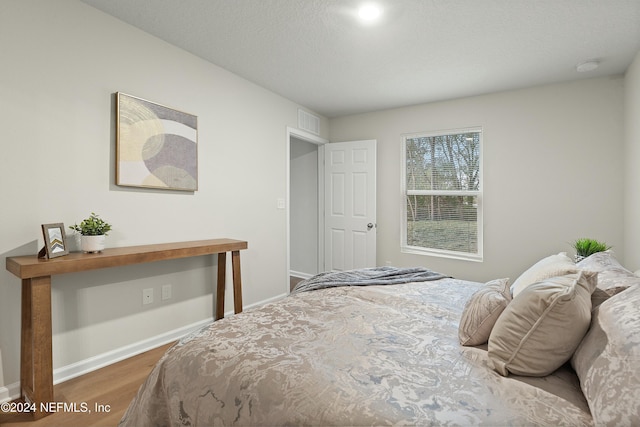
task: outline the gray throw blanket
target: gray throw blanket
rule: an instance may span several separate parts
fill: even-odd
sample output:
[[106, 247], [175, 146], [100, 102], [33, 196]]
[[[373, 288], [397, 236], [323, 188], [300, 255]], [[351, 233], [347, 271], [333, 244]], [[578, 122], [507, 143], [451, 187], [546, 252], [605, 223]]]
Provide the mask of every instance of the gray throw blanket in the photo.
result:
[[436, 280], [450, 277], [422, 267], [408, 268], [386, 267], [378, 267], [344, 271], [330, 272], [324, 272], [298, 283], [290, 295], [302, 292], [333, 287], [348, 286], [385, 285]]

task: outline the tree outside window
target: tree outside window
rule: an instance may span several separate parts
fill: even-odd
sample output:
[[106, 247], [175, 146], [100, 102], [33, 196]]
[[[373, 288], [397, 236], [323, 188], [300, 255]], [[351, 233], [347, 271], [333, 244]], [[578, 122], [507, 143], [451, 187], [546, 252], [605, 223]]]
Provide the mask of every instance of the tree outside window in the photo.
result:
[[403, 140], [403, 169], [405, 173], [403, 184], [405, 197], [403, 221], [403, 235], [402, 248], [403, 252], [425, 253], [474, 259], [481, 259], [482, 254], [481, 239], [481, 155], [482, 129], [466, 129], [458, 131], [430, 134], [404, 135]]

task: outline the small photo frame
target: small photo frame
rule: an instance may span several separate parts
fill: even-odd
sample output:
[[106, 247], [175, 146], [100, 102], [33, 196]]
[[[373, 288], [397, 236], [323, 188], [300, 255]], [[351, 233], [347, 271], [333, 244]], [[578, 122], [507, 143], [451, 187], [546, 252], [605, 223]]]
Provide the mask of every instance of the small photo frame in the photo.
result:
[[42, 230], [45, 244], [44, 248], [40, 251], [39, 256], [42, 257], [53, 258], [69, 254], [63, 223], [54, 223], [52, 224], [42, 224]]

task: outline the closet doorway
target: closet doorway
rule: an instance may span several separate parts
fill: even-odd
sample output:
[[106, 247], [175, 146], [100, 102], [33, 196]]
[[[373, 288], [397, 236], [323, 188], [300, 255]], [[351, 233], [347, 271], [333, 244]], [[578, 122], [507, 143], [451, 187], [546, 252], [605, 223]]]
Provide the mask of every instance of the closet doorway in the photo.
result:
[[288, 176], [287, 180], [288, 188], [287, 194], [288, 264], [288, 275], [287, 292], [289, 292], [297, 282], [319, 273], [324, 265], [324, 241], [323, 236], [324, 224], [322, 212], [324, 212], [324, 179], [323, 158], [324, 154], [323, 145], [328, 141], [298, 129], [288, 128]]

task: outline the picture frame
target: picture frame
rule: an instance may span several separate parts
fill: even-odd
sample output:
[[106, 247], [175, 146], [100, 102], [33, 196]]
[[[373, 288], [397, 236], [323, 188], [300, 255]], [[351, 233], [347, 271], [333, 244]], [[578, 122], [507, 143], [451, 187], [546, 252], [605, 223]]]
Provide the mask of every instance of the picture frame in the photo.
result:
[[196, 192], [198, 188], [197, 133], [197, 116], [121, 92], [117, 92], [116, 125], [117, 129], [116, 142], [117, 147], [116, 160], [116, 185], [123, 186], [186, 191]]
[[39, 257], [53, 258], [68, 255], [69, 251], [67, 243], [65, 231], [63, 223], [54, 223], [50, 224], [41, 224], [44, 240], [44, 248], [39, 252]]

